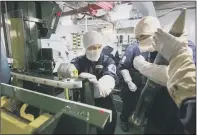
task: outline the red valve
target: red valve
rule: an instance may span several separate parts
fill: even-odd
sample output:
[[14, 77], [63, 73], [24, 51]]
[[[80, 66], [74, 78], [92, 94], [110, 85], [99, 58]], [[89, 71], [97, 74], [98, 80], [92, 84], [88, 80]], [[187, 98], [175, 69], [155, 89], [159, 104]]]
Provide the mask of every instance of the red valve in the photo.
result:
[[61, 16], [61, 12], [58, 12], [57, 11], [56, 16], [60, 17]]

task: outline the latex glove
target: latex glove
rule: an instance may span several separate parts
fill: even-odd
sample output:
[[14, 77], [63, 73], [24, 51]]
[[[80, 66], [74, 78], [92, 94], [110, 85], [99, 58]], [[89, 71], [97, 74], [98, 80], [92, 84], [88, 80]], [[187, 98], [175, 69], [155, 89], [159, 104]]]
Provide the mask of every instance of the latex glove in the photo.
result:
[[98, 82], [99, 86], [100, 87], [96, 87], [100, 89], [99, 90], [97, 89], [94, 94], [95, 94], [95, 98], [104, 97], [108, 96], [114, 88], [115, 86], [115, 81], [113, 77], [109, 75], [104, 75], [104, 76], [100, 78]]
[[107, 96], [111, 93], [112, 90], [115, 86], [115, 81], [111, 76], [107, 75], [104, 76], [98, 80], [97, 80], [96, 76], [89, 73], [81, 73], [79, 76], [80, 78], [87, 79], [91, 82], [93, 83], [94, 87], [94, 98], [106, 97]]
[[121, 69], [121, 73], [125, 82], [128, 84], [129, 90], [133, 92], [137, 90], [137, 86], [132, 82], [132, 79], [128, 70], [126, 69], [122, 70]]
[[79, 78], [86, 79], [88, 79], [90, 83], [91, 82], [93, 84], [94, 90], [94, 98], [97, 98], [101, 96], [100, 91], [101, 91], [99, 83], [97, 80], [96, 76], [89, 73], [82, 72], [79, 76]]
[[79, 78], [86, 79], [88, 79], [91, 83], [95, 84], [98, 83], [96, 76], [89, 73], [82, 72], [79, 76]]
[[58, 76], [65, 78], [70, 78], [77, 77], [75, 75], [75, 71], [77, 71], [76, 67], [72, 64], [70, 63], [61, 63], [57, 70]]
[[186, 51], [187, 51], [188, 42], [187, 37], [184, 33], [181, 37], [178, 37], [180, 38], [175, 37], [172, 35], [166, 32], [159, 28], [155, 33], [153, 37], [153, 45], [154, 49], [158, 51], [167, 61], [169, 61], [178, 55]]
[[135, 92], [137, 90], [137, 86], [131, 81], [127, 83], [130, 91]]
[[134, 68], [136, 68], [140, 73], [148, 78], [154, 82], [161, 85], [166, 87], [167, 86], [167, 82], [169, 78], [168, 73], [168, 69], [169, 67], [165, 65], [159, 65], [145, 61], [144, 57], [140, 55], [141, 56], [136, 56], [133, 61]]

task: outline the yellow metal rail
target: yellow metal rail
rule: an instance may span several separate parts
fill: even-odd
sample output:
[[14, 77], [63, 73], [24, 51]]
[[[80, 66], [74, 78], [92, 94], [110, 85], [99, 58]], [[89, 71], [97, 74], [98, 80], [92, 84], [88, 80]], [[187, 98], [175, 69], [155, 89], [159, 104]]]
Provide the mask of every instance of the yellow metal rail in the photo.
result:
[[5, 97], [1, 97], [1, 130], [1, 134], [32, 134], [34, 130], [38, 128], [42, 125], [53, 116], [51, 114], [45, 113], [41, 115], [37, 118], [34, 118], [34, 116], [30, 114], [26, 114], [25, 111], [28, 105], [26, 104], [23, 105], [20, 110], [20, 117], [13, 114], [5, 108], [9, 108], [10, 102], [11, 100]]

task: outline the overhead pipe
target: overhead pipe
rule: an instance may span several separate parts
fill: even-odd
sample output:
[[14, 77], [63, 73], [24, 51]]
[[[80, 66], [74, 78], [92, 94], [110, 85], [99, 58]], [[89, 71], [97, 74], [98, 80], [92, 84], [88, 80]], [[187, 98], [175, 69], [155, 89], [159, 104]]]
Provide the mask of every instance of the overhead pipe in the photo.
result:
[[139, 11], [140, 12], [145, 16], [150, 16], [157, 17], [155, 8], [153, 4], [153, 2], [132, 2], [132, 3]]
[[102, 16], [101, 17], [90, 15], [92, 14], [86, 13], [80, 13], [82, 14], [94, 17], [98, 19], [100, 19], [113, 25], [116, 25], [114, 23], [107, 20]]
[[94, 17], [98, 19], [102, 19], [104, 21], [111, 23], [113, 25], [115, 24], [111, 22], [106, 20], [107, 19], [103, 19], [103, 17], [92, 16], [91, 14], [87, 13], [88, 9], [88, 6], [84, 6], [86, 7], [83, 7], [76, 9], [65, 12], [62, 12], [61, 17], [62, 15], [62, 17], [76, 14], [81, 13], [81, 14], [90, 16]]
[[85, 20], [85, 29], [86, 33], [88, 30], [87, 26], [88, 24], [88, 20], [86, 15]]
[[[109, 23], [90, 23], [92, 24], [87, 24], [88, 26], [95, 25], [113, 25]], [[87, 25], [83, 23], [84, 24], [79, 24], [77, 25], [85, 26]]]
[[195, 6], [195, 2], [194, 1], [192, 2], [184, 1], [186, 2], [182, 1], [183, 2], [175, 2], [165, 3], [165, 1], [162, 5], [162, 3], [157, 3], [159, 4], [155, 3], [155, 9], [158, 10], [169, 10], [175, 8], [181, 7], [184, 8], [192, 6]]
[[84, 6], [86, 7], [83, 7], [76, 9], [71, 10], [66, 12], [62, 12], [61, 16], [63, 17], [66, 16], [77, 14], [83, 12], [87, 12], [88, 10], [88, 6]]
[[[93, 4], [88, 4], [87, 6], [78, 8], [79, 9], [74, 9], [66, 12], [62, 12], [62, 16], [66, 16], [80, 13], [89, 11], [89, 7], [90, 5], [94, 6], [95, 5]], [[98, 4], [94, 4], [98, 6], [95, 8], [98, 9], [104, 9], [109, 10], [113, 8], [111, 7], [107, 7], [101, 3], [101, 5], [99, 2]], [[68, 8], [74, 8], [72, 7], [68, 6], [70, 7]], [[104, 2], [107, 3], [109, 2]], [[67, 6], [66, 3], [65, 5]]]
[[[178, 10], [182, 10], [183, 8], [190, 9], [195, 9], [197, 7], [195, 6], [188, 6], [184, 7], [178, 7], [174, 8], [167, 12], [163, 14], [156, 16], [159, 18], [164, 16], [174, 11]], [[165, 10], [167, 9], [163, 9], [161, 10]]]

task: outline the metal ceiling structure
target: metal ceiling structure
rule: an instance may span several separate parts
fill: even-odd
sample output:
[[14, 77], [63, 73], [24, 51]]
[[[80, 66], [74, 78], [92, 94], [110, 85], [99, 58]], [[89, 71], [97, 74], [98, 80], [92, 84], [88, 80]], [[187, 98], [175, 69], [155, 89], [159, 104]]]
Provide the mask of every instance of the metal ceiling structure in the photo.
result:
[[182, 2], [178, 1], [180, 2], [170, 1], [165, 1], [167, 2], [160, 1], [156, 1], [158, 2], [154, 2], [155, 9], [158, 10], [170, 9], [180, 7], [191, 7], [191, 6], [195, 7], [196, 6], [195, 1], [188, 1]]
[[[116, 1], [118, 2], [113, 2], [114, 5], [113, 9], [108, 11], [103, 9], [98, 9], [96, 15], [91, 15], [91, 14], [88, 9], [88, 5], [91, 4], [98, 4], [98, 2], [55, 2], [59, 4], [63, 11], [62, 16], [68, 16], [70, 15], [75, 17], [73, 18], [78, 18], [78, 25], [85, 25], [86, 19], [88, 20], [88, 26], [93, 25], [108, 25], [113, 24], [114, 26], [121, 21], [126, 21], [121, 25], [127, 24], [126, 22], [130, 23], [131, 22], [127, 20], [131, 20], [140, 19], [140, 17], [141, 17], [149, 15], [157, 17], [157, 10], [170, 9], [174, 8], [175, 7], [181, 7], [185, 6], [189, 7], [196, 4], [194, 3], [196, 2], [178, 2], [180, 3], [174, 2], [159, 2], [161, 1], [155, 2], [141, 2], [121, 1]], [[114, 16], [117, 16], [116, 19], [113, 19]], [[121, 7], [125, 7], [121, 9], [120, 10]], [[130, 9], [128, 10], [123, 10], [125, 9]], [[135, 15], [138, 14], [140, 15]]]

